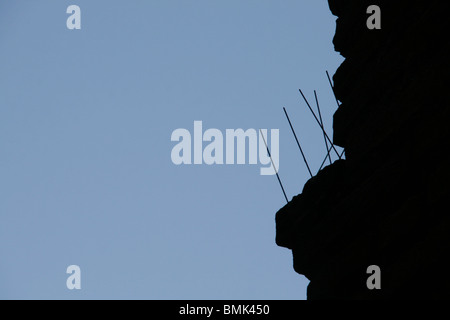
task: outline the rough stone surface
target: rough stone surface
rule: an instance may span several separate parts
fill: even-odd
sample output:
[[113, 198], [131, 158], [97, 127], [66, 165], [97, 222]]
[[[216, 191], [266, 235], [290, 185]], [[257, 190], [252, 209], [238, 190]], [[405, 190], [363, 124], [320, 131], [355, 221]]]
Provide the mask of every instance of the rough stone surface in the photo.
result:
[[[450, 197], [450, 88], [449, 39], [444, 1], [404, 1], [329, 0], [330, 9], [337, 18], [334, 48], [346, 58], [333, 77], [336, 96], [342, 104], [334, 115], [333, 132], [334, 143], [346, 149], [346, 160], [336, 161], [306, 183], [302, 192], [276, 214], [276, 241], [278, 245], [292, 249], [294, 269], [309, 278], [308, 299], [396, 299], [450, 298], [450, 278], [447, 274], [447, 257], [450, 253], [450, 212], [447, 201]], [[371, 4], [381, 7], [381, 30], [368, 30], [366, 22], [369, 15], [366, 11]], [[381, 269], [381, 290], [369, 290], [366, 285], [369, 265], [378, 265]]]

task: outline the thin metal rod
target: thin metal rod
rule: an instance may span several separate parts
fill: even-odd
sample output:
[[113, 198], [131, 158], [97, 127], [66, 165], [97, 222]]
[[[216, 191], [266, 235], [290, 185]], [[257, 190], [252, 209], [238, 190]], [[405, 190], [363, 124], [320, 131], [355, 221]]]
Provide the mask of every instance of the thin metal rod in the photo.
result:
[[329, 156], [331, 150], [332, 150], [331, 146], [328, 150], [327, 148], [327, 154], [324, 159], [318, 171], [318, 173], [322, 170], [325, 164], [327, 159]]
[[[316, 90], [314, 90], [314, 93], [317, 107], [318, 111], [319, 117], [322, 127], [324, 127], [323, 117], [322, 119], [322, 117], [320, 108], [318, 99]], [[328, 150], [328, 142], [324, 133], [324, 139], [327, 152]], [[332, 162], [330, 154], [328, 152], [328, 156], [330, 164], [332, 164]]]
[[311, 107], [308, 101], [303, 93], [301, 89], [299, 89], [299, 91], [301, 94], [307, 105], [314, 117], [317, 122], [322, 130], [326, 138], [330, 143], [332, 148], [340, 159], [341, 159], [341, 157], [335, 147], [333, 143], [327, 134], [325, 130], [321, 124], [319, 120]]
[[334, 87], [333, 85], [329, 74], [328, 71], [326, 71], [327, 77], [334, 96], [338, 107], [340, 107], [340, 105], [335, 93]]
[[265, 138], [263, 134], [261, 129], [260, 128], [260, 132], [263, 139], [265, 145], [273, 167], [277, 177], [279, 183], [285, 198], [287, 203], [289, 203], [289, 201], [288, 199], [282, 183], [275, 165], [273, 161], [272, 157]]
[[[328, 150], [327, 155], [326, 155], [324, 160], [323, 161], [321, 166], [320, 167], [318, 171], [319, 172], [321, 171], [326, 161], [326, 160], [328, 157], [331, 150], [331, 146]], [[344, 149], [341, 154], [341, 158], [344, 155], [345, 151], [345, 149]]]
[[289, 117], [285, 108], [284, 106], [283, 108], [284, 112], [289, 123], [290, 127], [292, 131], [298, 146], [301, 153], [304, 161], [309, 172], [311, 176], [312, 179], [313, 175], [310, 168], [305, 155], [301, 146], [298, 139], [294, 129], [292, 125]]

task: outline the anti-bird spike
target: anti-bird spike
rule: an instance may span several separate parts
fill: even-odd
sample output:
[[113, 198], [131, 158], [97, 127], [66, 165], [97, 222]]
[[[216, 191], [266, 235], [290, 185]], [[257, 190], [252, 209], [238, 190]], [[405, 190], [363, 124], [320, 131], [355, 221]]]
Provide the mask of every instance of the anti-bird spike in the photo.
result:
[[326, 138], [330, 143], [332, 148], [340, 159], [342, 158], [334, 146], [333, 142], [331, 140], [324, 129], [316, 115], [302, 91], [300, 88], [299, 90], [309, 109], [313, 115], [318, 124], [322, 130]]
[[285, 190], [282, 183], [275, 165], [272, 158], [270, 151], [263, 133], [261, 129], [259, 129], [261, 135], [263, 139], [264, 143], [266, 147], [267, 152], [270, 158], [272, 165], [274, 169], [279, 183], [285, 198], [287, 203], [289, 203]]
[[334, 96], [338, 107], [340, 107], [340, 105], [335, 93], [334, 87], [333, 85], [329, 74], [328, 71], [326, 71], [327, 77]]
[[[321, 112], [320, 108], [317, 93], [315, 89], [314, 92], [317, 107], [318, 111], [319, 117], [322, 127], [324, 127], [323, 119], [321, 115]], [[328, 151], [328, 143], [324, 133], [324, 136], [325, 144], [329, 160], [330, 164], [332, 164], [331, 156], [330, 155]]]
[[292, 131], [298, 146], [304, 161], [308, 170], [312, 179], [313, 175], [311, 171], [305, 155], [301, 146], [298, 139], [294, 129], [292, 125], [289, 117], [285, 108], [284, 106], [283, 108], [284, 112], [289, 123], [290, 127]]

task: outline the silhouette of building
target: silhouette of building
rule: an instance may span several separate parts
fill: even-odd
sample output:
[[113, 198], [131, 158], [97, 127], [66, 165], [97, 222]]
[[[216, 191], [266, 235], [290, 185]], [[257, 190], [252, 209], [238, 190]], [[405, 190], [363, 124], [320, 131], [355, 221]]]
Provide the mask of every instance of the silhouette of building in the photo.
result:
[[[307, 292], [308, 299], [401, 299], [450, 298], [450, 281], [447, 268], [447, 256], [450, 252], [450, 211], [448, 206], [450, 197], [450, 86], [449, 39], [444, 1], [431, 0], [426, 2], [398, 0], [329, 0], [330, 9], [337, 18], [334, 41], [335, 49], [346, 58], [333, 77], [335, 93], [341, 104], [334, 115], [333, 142], [346, 150], [346, 159], [336, 161], [306, 183], [302, 192], [276, 214], [276, 243], [292, 250], [295, 271], [306, 276], [310, 281]], [[381, 270], [381, 290], [367, 288], [367, 267], [377, 265]], [[366, 22], [370, 16], [366, 9], [371, 5], [377, 5], [381, 10], [381, 29], [369, 29]]]

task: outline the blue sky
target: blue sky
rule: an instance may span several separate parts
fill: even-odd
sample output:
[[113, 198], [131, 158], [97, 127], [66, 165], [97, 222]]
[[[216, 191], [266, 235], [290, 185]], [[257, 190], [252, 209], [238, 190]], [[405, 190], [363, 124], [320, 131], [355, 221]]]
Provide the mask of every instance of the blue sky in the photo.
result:
[[[194, 120], [202, 120], [204, 129], [280, 129], [280, 174], [289, 198], [299, 193], [309, 176], [281, 108], [286, 106], [314, 173], [325, 156], [324, 137], [297, 92], [300, 87], [313, 102], [313, 90], [318, 89], [325, 126], [330, 134], [336, 104], [325, 75], [325, 69], [332, 74], [343, 60], [332, 48], [335, 22], [326, 1], [298, 0], [206, 0], [55, 1], [4, 0], [0, 4], [0, 254], [0, 299], [305, 299], [308, 281], [293, 271], [291, 251], [275, 246], [274, 214], [286, 203], [275, 176], [260, 176], [259, 165], [173, 165], [171, 158], [173, 129], [184, 128], [193, 131]], [[82, 290], [66, 289], [66, 268], [73, 264], [81, 266]], [[73, 3], [81, 7], [81, 30], [68, 30], [66, 8]]]

